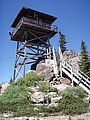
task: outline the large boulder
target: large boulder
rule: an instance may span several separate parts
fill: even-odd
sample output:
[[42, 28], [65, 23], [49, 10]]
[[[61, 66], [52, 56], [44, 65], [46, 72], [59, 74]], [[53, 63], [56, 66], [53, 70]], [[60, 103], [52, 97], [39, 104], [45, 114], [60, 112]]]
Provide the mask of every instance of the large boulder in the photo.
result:
[[63, 61], [66, 61], [70, 63], [73, 67], [72, 71], [73, 69], [73, 72], [77, 73], [77, 70], [79, 70], [79, 62], [81, 58], [81, 55], [76, 53], [74, 50], [69, 50], [71, 51], [65, 51], [63, 54]]
[[63, 56], [63, 60], [68, 60], [77, 56], [79, 55], [73, 50], [69, 50], [71, 51], [64, 51]]
[[77, 70], [79, 70], [79, 62], [81, 58], [81, 56], [80, 55], [76, 55], [78, 56], [71, 58], [73, 59], [69, 59], [70, 64], [73, 66], [73, 70], [72, 68], [73, 72], [77, 73]]
[[46, 59], [45, 61], [42, 61], [37, 64], [36, 71], [38, 74], [43, 76], [45, 80], [51, 81], [52, 80], [54, 76], [53, 65], [53, 60]]
[[31, 98], [32, 102], [37, 103], [43, 103], [44, 101], [45, 96], [43, 92], [34, 92], [31, 96]]

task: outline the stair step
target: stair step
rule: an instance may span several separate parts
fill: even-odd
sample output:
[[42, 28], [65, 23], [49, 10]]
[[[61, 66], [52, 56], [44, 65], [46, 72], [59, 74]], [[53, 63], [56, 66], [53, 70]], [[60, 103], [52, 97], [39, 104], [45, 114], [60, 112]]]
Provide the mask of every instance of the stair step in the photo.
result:
[[53, 78], [53, 81], [57, 81], [57, 78]]

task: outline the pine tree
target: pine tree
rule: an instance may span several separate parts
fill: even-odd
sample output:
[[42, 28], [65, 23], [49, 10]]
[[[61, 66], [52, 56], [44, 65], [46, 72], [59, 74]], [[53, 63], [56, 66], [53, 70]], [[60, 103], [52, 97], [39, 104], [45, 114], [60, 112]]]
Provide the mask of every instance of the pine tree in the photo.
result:
[[14, 82], [13, 81], [12, 78], [11, 76], [10, 83]]
[[81, 59], [79, 63], [80, 69], [80, 70], [90, 77], [90, 62], [87, 50], [87, 48], [84, 41], [82, 39], [81, 46]]
[[62, 53], [66, 50], [66, 42], [67, 44], [66, 40], [65, 35], [60, 32], [62, 31], [59, 32], [60, 38], [60, 42], [59, 40], [60, 46]]
[[0, 85], [0, 91], [2, 88], [1, 83]]

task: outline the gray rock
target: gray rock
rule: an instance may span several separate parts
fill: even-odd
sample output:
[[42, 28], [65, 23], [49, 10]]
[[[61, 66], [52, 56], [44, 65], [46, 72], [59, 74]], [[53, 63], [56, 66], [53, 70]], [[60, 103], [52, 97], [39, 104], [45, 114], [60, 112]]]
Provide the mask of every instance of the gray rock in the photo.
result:
[[37, 64], [36, 71], [38, 74], [43, 76], [45, 80], [51, 81], [52, 80], [54, 76], [53, 67], [53, 60], [50, 60], [46, 59], [45, 62], [41, 62]]
[[3, 112], [2, 117], [7, 118], [14, 116], [13, 115], [12, 111], [11, 113], [7, 112], [9, 113], [4, 113]]
[[57, 93], [55, 92], [50, 92], [46, 95], [50, 98], [52, 98], [57, 96]]
[[63, 60], [67, 60], [77, 56], [78, 54], [73, 50], [69, 50], [71, 51], [64, 51], [63, 56]]
[[10, 117], [9, 114], [5, 113], [3, 113], [3, 117], [7, 118]]
[[4, 92], [7, 88], [9, 85], [7, 82], [2, 84], [1, 83], [2, 88], [0, 94], [1, 96], [3, 92], [4, 94]]
[[13, 120], [30, 120], [29, 117], [14, 117], [16, 118], [12, 119]]
[[50, 106], [54, 106], [54, 107], [58, 106], [58, 103], [52, 103], [48, 105]]
[[39, 87], [35, 87], [33, 86], [29, 88], [34, 92], [38, 92], [39, 91]]
[[38, 111], [39, 110], [36, 106], [34, 109], [34, 111]]
[[71, 83], [71, 82], [68, 78], [64, 78], [64, 77], [60, 79], [60, 83], [63, 84], [65, 84], [70, 85]]
[[90, 103], [90, 95], [88, 95], [88, 97], [83, 100], [85, 103]]
[[31, 95], [31, 100], [35, 103], [43, 103], [44, 101], [45, 96], [44, 93], [40, 92], [36, 92]]
[[64, 84], [60, 84], [58, 85], [53, 85], [51, 86], [55, 88], [59, 91], [65, 90], [67, 87], [72, 87], [70, 85]]
[[51, 104], [58, 103], [62, 98], [62, 96], [57, 97], [51, 98]]

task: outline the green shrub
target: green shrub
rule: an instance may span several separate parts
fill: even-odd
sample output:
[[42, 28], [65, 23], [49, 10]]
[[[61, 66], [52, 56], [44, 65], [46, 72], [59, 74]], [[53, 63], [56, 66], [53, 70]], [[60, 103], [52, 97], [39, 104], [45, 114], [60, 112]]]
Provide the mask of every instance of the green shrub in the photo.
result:
[[13, 112], [15, 116], [21, 116], [21, 115], [23, 116], [28, 115], [26, 116], [30, 115], [28, 116], [32, 115], [36, 115], [37, 113], [38, 112], [34, 110], [34, 106], [30, 100], [30, 95], [27, 93], [32, 91], [29, 89], [31, 88], [27, 88], [32, 85], [36, 85], [38, 82], [43, 80], [43, 77], [38, 75], [34, 72], [31, 72], [27, 74], [25, 78], [21, 79], [23, 78], [21, 78], [14, 83], [11, 83], [10, 85], [0, 97], [0, 112], [2, 113], [6, 112], [11, 111]]
[[26, 74], [25, 78], [21, 79], [23, 78], [18, 79], [16, 83], [15, 84], [15, 85], [22, 86], [28, 86], [28, 87], [32, 85], [37, 85], [38, 83], [38, 81], [43, 81], [43, 77], [39, 75], [35, 74], [37, 73], [32, 71], [30, 73]]
[[54, 88], [47, 82], [45, 80], [44, 82], [42, 77], [37, 75], [35, 72], [30, 72], [32, 73], [27, 74], [25, 78], [17, 80], [17, 82], [10, 84], [10, 85], [0, 97], [0, 112], [2, 113], [6, 112], [11, 111], [13, 112], [14, 116], [33, 116], [40, 115], [41, 112], [42, 114], [43, 112], [44, 116], [50, 115], [54, 113], [55, 114], [56, 112], [60, 112], [71, 115], [75, 114], [79, 114], [87, 112], [88, 108], [88, 104], [84, 103], [83, 100], [86, 96], [87, 98], [87, 93], [81, 88], [80, 87], [74, 88], [76, 87], [70, 88], [68, 88], [60, 93], [63, 97], [61, 101], [60, 102], [57, 107], [47, 106], [43, 105], [38, 107], [38, 110], [35, 110], [34, 107], [36, 107], [30, 100], [30, 95], [27, 93], [29, 92], [31, 93], [29, 86], [33, 85], [37, 85], [38, 84], [40, 91], [45, 92], [43, 93], [54, 92], [58, 90]]
[[28, 93], [29, 89], [25, 86], [15, 86], [15, 84], [11, 84], [0, 97], [0, 113], [8, 112], [12, 111], [14, 116], [32, 116], [37, 115], [37, 111], [34, 110], [34, 106], [30, 100], [30, 97]]
[[40, 91], [45, 92], [43, 93], [54, 92], [56, 91], [57, 93], [57, 89], [52, 87], [49, 82], [43, 81], [42, 80], [39, 84], [39, 87]]
[[59, 111], [58, 110], [57, 107], [44, 105], [43, 106], [39, 106], [38, 109], [39, 109], [39, 113], [43, 113], [45, 117], [46, 116], [47, 116], [55, 113]]
[[9, 111], [7, 110], [12, 111], [16, 111], [17, 109], [16, 110], [17, 106], [21, 106], [22, 104], [26, 103], [26, 102], [28, 99], [28, 93], [26, 88], [21, 86], [22, 87], [12, 86], [12, 85], [8, 87], [5, 91], [0, 97], [0, 111], [4, 112], [2, 111]]
[[88, 108], [88, 104], [87, 104], [83, 102], [83, 98], [87, 97], [87, 94], [82, 88], [78, 87], [77, 88], [75, 87], [71, 88], [66, 88], [63, 92], [62, 90], [61, 94], [63, 97], [61, 101], [60, 102], [58, 108], [59, 106], [59, 111], [60, 109], [63, 113], [72, 115], [73, 114], [79, 114], [87, 112]]
[[82, 99], [88, 96], [88, 94], [82, 89], [84, 88], [82, 88], [78, 86], [79, 87], [67, 87], [65, 90], [61, 91], [60, 95], [64, 96], [68, 96], [68, 97], [72, 96], [78, 98], [78, 96], [81, 100]]
[[0, 91], [2, 88], [1, 83], [0, 85]]
[[59, 106], [59, 111], [60, 109], [63, 113], [71, 115], [75, 114], [79, 114], [87, 112], [88, 108], [88, 104], [84, 103], [81, 99], [73, 97], [74, 96], [64, 96], [62, 100], [60, 102], [58, 108]]

